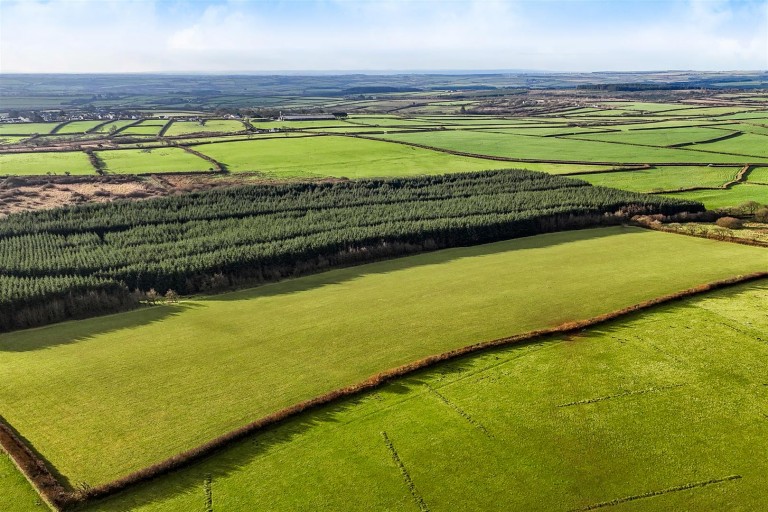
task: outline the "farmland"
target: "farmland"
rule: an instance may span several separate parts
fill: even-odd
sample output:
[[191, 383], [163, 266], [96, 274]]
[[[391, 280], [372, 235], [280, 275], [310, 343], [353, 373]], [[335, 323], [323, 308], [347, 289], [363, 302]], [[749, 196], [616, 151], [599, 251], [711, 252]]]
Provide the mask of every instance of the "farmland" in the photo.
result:
[[49, 174], [63, 174], [67, 173], [76, 174], [92, 174], [94, 171], [85, 153], [79, 152], [68, 152], [54, 155], [46, 153], [12, 153], [0, 154], [0, 176], [11, 174], [40, 175]]
[[374, 392], [300, 416], [214, 456], [204, 462], [94, 506], [92, 510], [191, 511], [204, 502], [204, 481], [211, 477], [214, 503], [223, 510], [298, 510], [307, 505], [326, 510], [418, 510], [381, 434], [385, 432], [421, 498], [430, 510], [477, 509], [496, 510], [500, 501], [507, 510], [580, 510], [591, 505], [637, 497], [619, 508], [634, 511], [762, 509], [768, 469], [761, 447], [768, 431], [764, 417], [764, 379], [768, 349], [760, 339], [768, 329], [764, 312], [768, 304], [768, 282], [763, 281], [661, 307], [567, 337], [551, 337], [532, 344], [499, 349], [441, 365], [387, 385]]
[[390, 144], [383, 142], [341, 137], [325, 136], [224, 143], [193, 146], [196, 150], [225, 164], [231, 172], [256, 171], [267, 175], [286, 176], [329, 176], [355, 178], [389, 176], [399, 176], [494, 169], [509, 167], [507, 163], [453, 156], [433, 151]]
[[[73, 485], [83, 480], [95, 485], [155, 462], [292, 403], [358, 381], [378, 371], [456, 347], [585, 318], [705, 282], [767, 268], [763, 249], [627, 228], [607, 228], [541, 236], [469, 248], [455, 249], [324, 273], [226, 295], [191, 300], [172, 305], [0, 335], [0, 365], [8, 369], [0, 396], [5, 416]], [[112, 432], [101, 444], [95, 432]], [[59, 398], [64, 391], [69, 399], [63, 403]], [[279, 312], [294, 311], [289, 319]], [[563, 264], [576, 259], [578, 267]]]
[[689, 510], [759, 510], [768, 474], [760, 444], [768, 435], [765, 404], [768, 316], [768, 223], [768, 116], [765, 73], [644, 73], [289, 76], [53, 75], [44, 80], [0, 74], [0, 485], [0, 512], [71, 511], [412, 510]]
[[212, 164], [196, 155], [185, 152], [182, 148], [166, 148], [140, 149], [132, 150], [128, 149], [96, 152], [98, 156], [104, 163], [104, 169], [106, 173], [125, 174], [132, 174], [176, 172], [204, 171], [212, 168]]

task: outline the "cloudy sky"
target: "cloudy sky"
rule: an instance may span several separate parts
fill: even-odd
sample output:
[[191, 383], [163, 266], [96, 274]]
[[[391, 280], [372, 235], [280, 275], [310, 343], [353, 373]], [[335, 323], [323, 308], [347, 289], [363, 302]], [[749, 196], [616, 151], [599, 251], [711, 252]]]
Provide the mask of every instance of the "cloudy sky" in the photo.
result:
[[118, 0], [0, 0], [0, 72], [199, 72], [319, 70], [473, 70], [526, 69], [564, 71], [694, 69], [701, 70], [768, 69], [768, 0], [386, 0], [376, 1], [354, 0]]

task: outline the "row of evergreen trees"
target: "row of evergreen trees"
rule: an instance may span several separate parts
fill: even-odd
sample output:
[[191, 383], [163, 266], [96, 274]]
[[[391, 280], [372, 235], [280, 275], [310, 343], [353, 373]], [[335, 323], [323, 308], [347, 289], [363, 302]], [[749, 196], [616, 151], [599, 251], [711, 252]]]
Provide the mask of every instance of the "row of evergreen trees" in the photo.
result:
[[8, 319], [12, 312], [57, 300], [72, 299], [63, 314], [79, 315], [74, 297], [89, 296], [91, 291], [123, 297], [118, 307], [126, 307], [131, 290], [190, 293], [242, 283], [268, 281], [324, 268], [436, 248], [470, 245], [557, 230], [617, 221], [616, 213], [670, 214], [704, 210], [701, 204], [590, 186], [587, 182], [527, 171], [512, 170], [407, 178], [239, 187], [143, 201], [84, 205], [12, 215], [0, 222], [0, 318], [0, 329], [19, 324]]

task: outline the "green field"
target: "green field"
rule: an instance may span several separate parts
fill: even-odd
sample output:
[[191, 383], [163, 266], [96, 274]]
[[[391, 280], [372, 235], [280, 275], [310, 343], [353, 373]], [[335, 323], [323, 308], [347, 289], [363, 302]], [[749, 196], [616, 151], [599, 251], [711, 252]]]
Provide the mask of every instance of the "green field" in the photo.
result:
[[709, 209], [713, 209], [733, 206], [737, 206], [742, 203], [749, 201], [756, 201], [762, 204], [768, 204], [768, 187], [758, 184], [742, 183], [733, 186], [725, 190], [708, 190], [684, 192], [672, 194], [666, 194], [670, 197], [700, 201]]
[[768, 184], [768, 167], [760, 167], [756, 168], [753, 168], [750, 172], [747, 179], [748, 182], [757, 183]]
[[692, 148], [697, 150], [730, 153], [750, 156], [754, 157], [758, 160], [763, 160], [768, 157], [768, 136], [757, 134], [747, 133], [736, 137], [720, 141], [697, 145]]
[[686, 162], [699, 163], [715, 163], [740, 162], [748, 157], [742, 157], [664, 148], [645, 147], [559, 138], [541, 138], [512, 135], [491, 134], [473, 131], [443, 131], [433, 132], [381, 135], [375, 136], [382, 139], [411, 142], [436, 147], [479, 154], [526, 159], [636, 163]]
[[155, 136], [159, 133], [163, 126], [158, 124], [146, 124], [142, 123], [135, 126], [129, 127], [119, 132], [120, 135], [140, 135]]
[[16, 135], [47, 134], [60, 123], [0, 123], [0, 136], [8, 134]]
[[726, 167], [699, 167], [672, 166], [621, 172], [617, 172], [582, 175], [576, 177], [597, 185], [639, 192], [653, 192], [669, 190], [675, 190], [692, 187], [716, 187], [721, 186], [735, 178], [740, 168]]
[[7, 512], [18, 512], [41, 511], [48, 510], [46, 506], [42, 505], [40, 498], [35, 490], [17, 469], [12, 461], [4, 451], [0, 450], [0, 510]]
[[76, 121], [68, 123], [56, 132], [57, 135], [74, 134], [82, 134], [91, 129], [104, 122], [101, 120], [91, 120], [87, 121]]
[[95, 174], [94, 170], [90, 163], [86, 154], [81, 152], [67, 152], [41, 153], [8, 153], [0, 154], [0, 175], [30, 175], [61, 174], [68, 172], [72, 174]]
[[175, 121], [165, 133], [165, 136], [175, 136], [199, 133], [228, 133], [242, 131], [246, 129], [242, 121], [234, 120], [210, 119], [212, 120], [206, 120], [204, 124], [194, 121]]
[[230, 171], [255, 171], [278, 176], [343, 176], [352, 178], [379, 176], [396, 176], [510, 168], [510, 163], [455, 156], [433, 151], [396, 144], [348, 137], [320, 136], [310, 137], [237, 142], [193, 146], [196, 150], [225, 164]]
[[452, 249], [332, 271], [239, 292], [186, 301], [182, 303], [0, 335], [0, 366], [3, 370], [0, 405], [4, 417], [71, 482], [101, 483], [189, 448], [287, 405], [360, 380], [382, 370], [461, 346], [585, 318], [716, 279], [768, 269], [764, 249], [639, 229], [616, 227], [550, 234], [467, 248]]
[[163, 148], [116, 150], [100, 151], [96, 153], [105, 163], [105, 169], [106, 173], [123, 174], [143, 174], [150, 173], [204, 171], [214, 168], [213, 164], [195, 155], [176, 147], [161, 147]]
[[132, 120], [117, 120], [102, 126], [97, 129], [95, 133], [108, 133], [112, 128], [119, 129], [132, 123], [136, 121]]
[[[144, 485], [88, 509], [104, 511], [157, 511], [204, 510], [204, 480], [210, 476], [215, 510], [419, 510], [381, 434], [385, 432], [422, 501], [430, 511], [477, 510], [567, 511], [656, 492], [661, 494], [616, 504], [605, 509], [637, 512], [682, 511], [694, 512], [763, 510], [768, 473], [768, 462], [763, 451], [768, 432], [765, 411], [768, 347], [763, 338], [768, 329], [768, 281], [764, 280], [658, 307], [569, 337], [553, 337], [531, 344], [500, 349], [434, 367], [357, 398], [310, 413], [243, 441], [199, 464]], [[732, 476], [741, 477], [688, 489], [668, 490]]]
[[27, 136], [0, 136], [0, 144], [16, 144], [28, 138]]
[[634, 130], [621, 132], [582, 134], [575, 137], [599, 141], [610, 142], [617, 142], [629, 144], [636, 144], [652, 146], [667, 146], [678, 144], [703, 141], [725, 136], [732, 132], [716, 129], [700, 127], [682, 127], [678, 128], [657, 129], [649, 130]]

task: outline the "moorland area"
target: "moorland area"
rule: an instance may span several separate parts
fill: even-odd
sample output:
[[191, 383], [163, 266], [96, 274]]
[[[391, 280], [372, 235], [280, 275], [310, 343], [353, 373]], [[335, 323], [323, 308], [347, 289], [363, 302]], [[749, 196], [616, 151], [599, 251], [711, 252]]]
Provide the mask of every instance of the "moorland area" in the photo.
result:
[[0, 81], [0, 511], [54, 510], [100, 511], [377, 510], [561, 510], [565, 511], [758, 510], [768, 489], [768, 464], [763, 454], [768, 431], [768, 82], [767, 73], [662, 73], [284, 76], [2, 75]]

